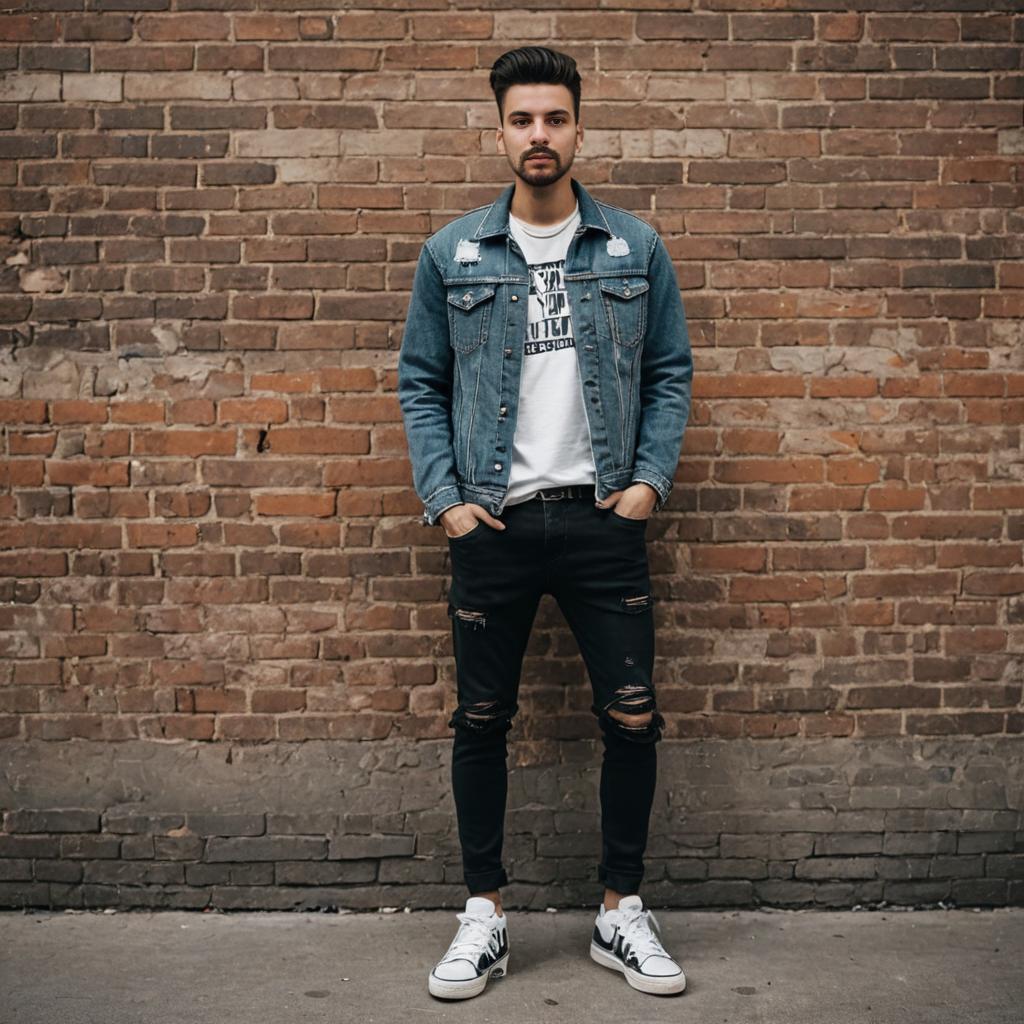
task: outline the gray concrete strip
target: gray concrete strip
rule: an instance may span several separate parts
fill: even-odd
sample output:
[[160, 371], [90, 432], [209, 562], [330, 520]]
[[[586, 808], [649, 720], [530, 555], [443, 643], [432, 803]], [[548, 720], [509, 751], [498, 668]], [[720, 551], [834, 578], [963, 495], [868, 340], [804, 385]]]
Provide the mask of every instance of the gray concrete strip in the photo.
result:
[[592, 1024], [627, 1020], [631, 1023], [687, 1020], [711, 1024], [1020, 1024], [1024, 1019], [1024, 908], [856, 911], [655, 911], [666, 948], [680, 960], [689, 979], [685, 994], [658, 998], [631, 990], [622, 976], [589, 960], [593, 912], [507, 912], [510, 944], [509, 976], [491, 982], [481, 996], [457, 1004], [435, 1000], [426, 990], [426, 974], [447, 947], [458, 925], [454, 911], [349, 913], [49, 912], [0, 912], [0, 1023], [11, 1024], [326, 1024], [437, 1021]]

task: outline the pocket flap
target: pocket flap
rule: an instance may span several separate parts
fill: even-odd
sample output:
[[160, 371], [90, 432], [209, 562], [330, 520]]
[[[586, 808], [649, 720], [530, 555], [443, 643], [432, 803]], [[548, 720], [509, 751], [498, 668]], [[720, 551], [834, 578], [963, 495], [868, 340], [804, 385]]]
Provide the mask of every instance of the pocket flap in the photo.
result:
[[484, 301], [494, 297], [496, 290], [496, 286], [492, 284], [478, 284], [452, 288], [448, 289], [447, 302], [463, 310], [469, 310]]
[[600, 287], [602, 291], [612, 294], [619, 298], [627, 300], [641, 294], [649, 289], [649, 281], [645, 278], [609, 278], [600, 280]]

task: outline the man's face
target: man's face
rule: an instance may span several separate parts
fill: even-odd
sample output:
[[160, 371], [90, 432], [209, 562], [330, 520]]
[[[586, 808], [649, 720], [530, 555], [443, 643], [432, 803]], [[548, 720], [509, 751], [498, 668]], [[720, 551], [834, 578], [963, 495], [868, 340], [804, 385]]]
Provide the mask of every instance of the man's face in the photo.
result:
[[[504, 97], [504, 116], [502, 125], [497, 132], [498, 151], [506, 155], [515, 174], [530, 186], [548, 186], [559, 180], [571, 168], [576, 152], [582, 147], [583, 129], [574, 119], [572, 93], [564, 85], [542, 84], [511, 86]], [[540, 155], [547, 159], [532, 159]]]

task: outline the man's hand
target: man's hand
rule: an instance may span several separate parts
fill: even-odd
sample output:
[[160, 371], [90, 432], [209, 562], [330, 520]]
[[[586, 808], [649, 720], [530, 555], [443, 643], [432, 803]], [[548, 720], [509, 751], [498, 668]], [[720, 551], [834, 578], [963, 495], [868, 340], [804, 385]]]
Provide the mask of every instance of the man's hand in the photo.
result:
[[613, 492], [602, 502], [597, 502], [599, 508], [616, 508], [616, 514], [629, 518], [644, 519], [651, 517], [658, 496], [656, 490], [645, 482], [637, 482], [622, 490]]
[[467, 533], [474, 528], [479, 520], [496, 529], [502, 530], [506, 529], [505, 524], [492, 516], [481, 505], [473, 503], [462, 503], [445, 510], [440, 516], [439, 520], [447, 536], [451, 538], [457, 537]]

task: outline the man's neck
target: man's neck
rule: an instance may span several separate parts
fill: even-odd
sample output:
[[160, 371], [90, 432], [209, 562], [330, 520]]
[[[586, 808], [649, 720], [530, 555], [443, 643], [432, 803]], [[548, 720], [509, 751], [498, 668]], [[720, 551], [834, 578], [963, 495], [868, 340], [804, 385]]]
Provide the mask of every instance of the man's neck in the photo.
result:
[[534, 187], [517, 178], [510, 206], [511, 215], [532, 226], [542, 227], [554, 225], [568, 218], [573, 211], [577, 201], [571, 185], [571, 177], [566, 173], [554, 185]]

